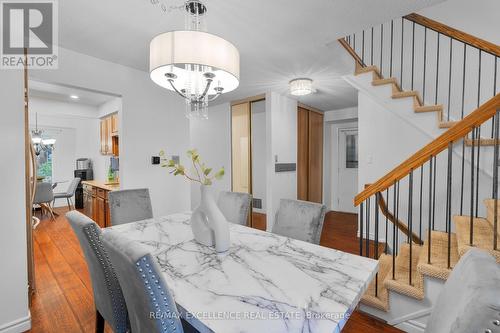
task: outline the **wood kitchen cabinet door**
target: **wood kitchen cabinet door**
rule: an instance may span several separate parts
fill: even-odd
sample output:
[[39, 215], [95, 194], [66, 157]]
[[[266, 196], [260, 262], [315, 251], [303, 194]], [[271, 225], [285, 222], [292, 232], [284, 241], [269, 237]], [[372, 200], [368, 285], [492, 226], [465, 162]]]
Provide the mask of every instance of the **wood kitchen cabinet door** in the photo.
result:
[[118, 114], [114, 114], [110, 117], [111, 129], [111, 136], [115, 136], [118, 135]]
[[100, 124], [100, 150], [101, 154], [107, 154], [107, 123], [105, 119], [101, 119]]
[[96, 218], [97, 216], [96, 222], [101, 228], [105, 228], [106, 226], [106, 200], [102, 198], [98, 197], [96, 197], [96, 201], [97, 211]]

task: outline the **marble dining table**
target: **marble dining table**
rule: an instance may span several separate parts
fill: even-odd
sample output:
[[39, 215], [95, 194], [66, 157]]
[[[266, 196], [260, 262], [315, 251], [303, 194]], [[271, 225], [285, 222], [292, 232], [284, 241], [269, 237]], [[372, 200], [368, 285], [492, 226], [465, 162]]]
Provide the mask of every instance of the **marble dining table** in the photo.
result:
[[378, 269], [378, 261], [235, 224], [230, 224], [231, 247], [226, 253], [216, 253], [214, 248], [201, 245], [195, 241], [189, 223], [191, 213], [181, 213], [106, 228], [103, 232], [111, 230], [118, 232], [131, 241], [140, 242], [155, 257], [176, 302], [181, 316], [201, 332], [231, 333], [242, 332], [267, 333], [301, 332], [328, 333], [341, 331]]

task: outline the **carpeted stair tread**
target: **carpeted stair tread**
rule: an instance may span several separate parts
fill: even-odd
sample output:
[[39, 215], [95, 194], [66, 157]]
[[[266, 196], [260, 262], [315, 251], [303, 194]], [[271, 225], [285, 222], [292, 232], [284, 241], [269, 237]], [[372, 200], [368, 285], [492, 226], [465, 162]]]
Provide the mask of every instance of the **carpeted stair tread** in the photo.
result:
[[379, 258], [379, 264], [378, 279], [377, 288], [378, 286], [377, 298], [375, 295], [375, 279], [371, 282], [361, 300], [363, 304], [373, 307], [386, 312], [389, 310], [389, 303], [388, 292], [384, 285], [383, 281], [387, 276], [391, 270], [392, 264], [392, 256], [390, 255], [382, 254]]
[[428, 258], [429, 244], [427, 240], [425, 241], [420, 254], [417, 268], [421, 275], [425, 275], [443, 280], [446, 280], [457, 262], [459, 258], [457, 240], [456, 234], [452, 233], [451, 238], [450, 257], [451, 269], [448, 269], [448, 235], [446, 232], [438, 231], [431, 231], [431, 261], [429, 265]]
[[417, 299], [422, 300], [424, 297], [423, 282], [423, 276], [418, 272], [417, 267], [422, 247], [415, 244], [412, 245], [412, 285], [409, 284], [409, 268], [410, 246], [409, 244], [402, 244], [396, 259], [395, 279], [392, 278], [392, 268], [384, 282], [384, 286], [388, 289], [405, 295]]
[[474, 218], [473, 223], [473, 246], [470, 246], [470, 216], [454, 216], [453, 219], [456, 229], [457, 240], [459, 256], [463, 255], [472, 247], [484, 250], [494, 256], [500, 264], [500, 251], [496, 250], [493, 250], [493, 229], [487, 220], [483, 218]]

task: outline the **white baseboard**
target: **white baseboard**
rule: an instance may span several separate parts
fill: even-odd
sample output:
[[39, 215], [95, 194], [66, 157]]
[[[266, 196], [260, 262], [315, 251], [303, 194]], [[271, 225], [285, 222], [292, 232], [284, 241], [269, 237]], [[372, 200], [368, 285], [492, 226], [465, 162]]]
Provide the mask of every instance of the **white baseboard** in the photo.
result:
[[409, 321], [393, 326], [405, 332], [412, 333], [424, 333], [425, 331], [425, 326], [418, 322], [412, 321]]
[[31, 329], [31, 316], [29, 312], [26, 317], [20, 318], [4, 325], [0, 326], [0, 333], [18, 333], [25, 332]]

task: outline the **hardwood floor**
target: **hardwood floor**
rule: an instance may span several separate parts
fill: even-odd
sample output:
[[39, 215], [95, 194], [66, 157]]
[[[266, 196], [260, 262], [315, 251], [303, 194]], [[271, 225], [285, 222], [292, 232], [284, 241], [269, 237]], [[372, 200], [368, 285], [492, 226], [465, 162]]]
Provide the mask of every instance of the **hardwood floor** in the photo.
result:
[[[91, 281], [79, 243], [71, 228], [64, 217], [65, 209], [55, 209], [60, 215], [53, 221], [47, 218], [42, 221], [34, 232], [34, 242], [36, 277], [36, 291], [31, 309], [32, 323], [32, 332], [36, 333], [63, 332], [94, 332], [95, 312], [94, 308]], [[326, 218], [321, 241], [322, 245], [337, 248], [344, 251], [356, 253], [357, 249], [356, 234], [356, 215], [330, 212]], [[348, 333], [367, 332], [379, 333], [384, 332], [402, 332], [360, 312], [354, 312], [343, 331]], [[265, 215], [254, 217], [254, 227], [265, 228]], [[111, 328], [106, 325], [106, 332], [111, 332]]]

